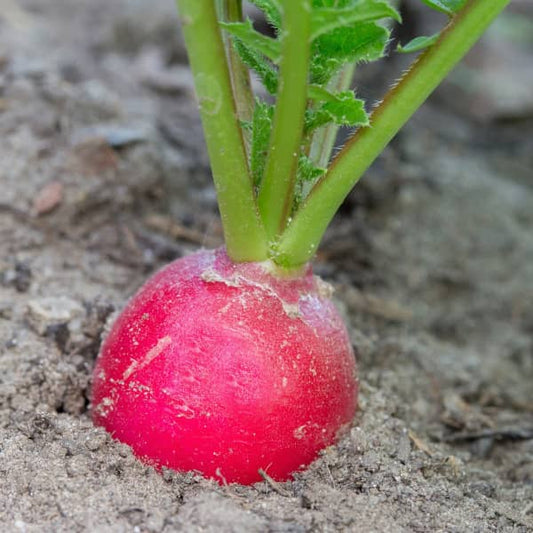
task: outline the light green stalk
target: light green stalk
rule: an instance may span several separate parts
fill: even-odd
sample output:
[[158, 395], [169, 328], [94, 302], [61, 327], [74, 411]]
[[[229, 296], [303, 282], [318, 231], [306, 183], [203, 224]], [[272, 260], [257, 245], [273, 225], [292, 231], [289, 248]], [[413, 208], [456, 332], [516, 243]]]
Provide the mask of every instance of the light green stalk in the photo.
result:
[[263, 226], [255, 202], [252, 183], [249, 173], [244, 144], [238, 118], [224, 46], [217, 19], [214, 0], [177, 0], [185, 41], [188, 51], [200, 107], [200, 111], [216, 189], [228, 254], [235, 261], [261, 261], [267, 258], [267, 241]]
[[310, 48], [311, 11], [309, 0], [284, 0], [282, 4], [283, 12], [282, 56], [280, 66], [280, 82], [276, 102], [272, 131], [264, 175], [258, 197], [258, 203], [268, 236], [272, 240], [283, 231], [292, 208], [295, 181], [307, 99], [307, 89]]
[[[225, 36], [226, 54], [228, 59], [229, 68], [238, 117], [240, 122], [250, 122], [252, 119], [254, 103], [249, 70], [242, 61], [238, 53], [233, 45], [231, 37], [228, 35]], [[242, 0], [217, 0], [220, 5], [218, 9], [219, 13], [219, 20], [226, 22], [241, 22], [243, 17]], [[242, 133], [245, 144], [246, 153], [248, 157], [251, 143], [251, 132], [247, 129], [242, 129]]]

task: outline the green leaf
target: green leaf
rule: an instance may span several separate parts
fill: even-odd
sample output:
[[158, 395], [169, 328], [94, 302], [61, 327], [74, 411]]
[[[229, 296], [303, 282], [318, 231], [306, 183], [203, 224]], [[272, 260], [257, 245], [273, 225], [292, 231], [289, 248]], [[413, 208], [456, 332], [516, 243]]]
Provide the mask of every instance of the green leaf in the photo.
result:
[[279, 62], [281, 54], [281, 46], [280, 41], [267, 36], [260, 33], [253, 28], [252, 22], [249, 19], [243, 22], [220, 23], [221, 27], [239, 39], [251, 49], [264, 55], [275, 63]]
[[413, 39], [405, 45], [397, 45], [397, 52], [402, 53], [410, 53], [419, 51], [424, 49], [434, 44], [437, 40], [441, 32], [439, 32], [430, 36], [420, 36]]
[[347, 91], [336, 94], [334, 100], [326, 102], [322, 105], [321, 109], [330, 115], [332, 121], [339, 125], [368, 125], [369, 121], [364, 106], [364, 101], [356, 98], [352, 91]]
[[294, 200], [293, 207], [293, 213], [296, 211], [301, 203], [309, 193], [316, 181], [326, 173], [327, 169], [316, 166], [308, 156], [302, 154], [299, 158], [296, 179]]
[[435, 10], [439, 11], [448, 15], [452, 16], [462, 8], [466, 2], [466, 0], [420, 0], [429, 7]]
[[337, 7], [323, 7], [313, 9], [312, 17], [311, 36], [311, 41], [322, 35], [338, 28], [348, 26], [356, 23], [373, 21], [388, 17], [390, 17], [401, 23], [401, 18], [398, 12], [386, 2], [377, 0], [369, 0], [365, 2], [358, 2], [351, 6], [340, 9]]
[[[417, 52], [433, 45], [438, 39], [441, 32], [438, 32], [429, 36], [420, 36], [413, 39], [405, 45], [398, 45], [396, 51], [400, 53], [408, 53]], [[420, 0], [425, 4], [433, 9], [446, 14], [451, 17], [463, 7], [466, 1], [467, 0]]]
[[300, 181], [314, 181], [320, 177], [325, 174], [326, 170], [325, 168], [318, 167], [314, 165], [310, 158], [304, 155], [300, 155], [298, 162], [298, 172], [297, 176]]
[[318, 8], [331, 8], [335, 7], [340, 8], [344, 8], [354, 4], [361, 0], [312, 0], [311, 4], [313, 9]]
[[312, 89], [310, 97], [319, 100], [326, 100], [319, 107], [310, 109], [306, 113], [305, 127], [306, 133], [324, 125], [332, 122], [339, 125], [349, 126], [362, 125], [369, 125], [369, 120], [364, 105], [364, 101], [356, 98], [352, 91], [346, 91], [333, 95], [324, 89], [320, 88], [320, 90]]
[[309, 85], [308, 92], [308, 98], [312, 100], [320, 102], [323, 101], [335, 101], [336, 95], [319, 85], [313, 84]]
[[383, 55], [389, 34], [387, 30], [375, 23], [363, 23], [337, 29], [322, 36], [316, 40], [316, 49], [319, 53], [346, 60], [361, 61], [372, 61], [378, 59]]
[[256, 99], [251, 125], [252, 133], [252, 139], [250, 155], [250, 167], [253, 179], [254, 186], [259, 187], [263, 176], [267, 153], [269, 145], [270, 136], [274, 111], [274, 106], [260, 100]]
[[240, 40], [235, 38], [234, 41], [234, 45], [242, 61], [251, 69], [255, 71], [266, 89], [271, 94], [276, 94], [278, 83], [278, 72], [266, 58], [261, 54], [249, 47]]
[[359, 23], [346, 27], [338, 28], [317, 38], [314, 42], [311, 66], [311, 79], [313, 83], [325, 84], [343, 64], [348, 62], [375, 61], [384, 55], [390, 32], [385, 28], [373, 22]]
[[251, 3], [255, 5], [258, 9], [262, 10], [265, 15], [267, 20], [274, 28], [278, 33], [281, 28], [281, 6], [277, 0], [250, 0]]

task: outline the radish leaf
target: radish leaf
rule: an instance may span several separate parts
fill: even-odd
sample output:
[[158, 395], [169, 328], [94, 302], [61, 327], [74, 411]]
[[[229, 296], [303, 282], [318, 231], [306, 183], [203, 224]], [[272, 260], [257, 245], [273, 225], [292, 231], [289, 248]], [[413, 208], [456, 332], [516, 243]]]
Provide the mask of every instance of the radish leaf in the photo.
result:
[[397, 52], [402, 53], [410, 53], [419, 51], [428, 47], [434, 44], [437, 40], [441, 32], [428, 36], [420, 36], [413, 39], [405, 45], [398, 45]]
[[[433, 45], [438, 39], [441, 33], [439, 32], [429, 36], [420, 36], [413, 39], [405, 45], [398, 45], [396, 51], [400, 53], [408, 53], [417, 52]], [[431, 8], [446, 14], [451, 17], [461, 9], [467, 0], [420, 0], [425, 4]]]
[[325, 168], [315, 166], [309, 157], [303, 155], [299, 158], [298, 167], [298, 176], [300, 180], [305, 181], [313, 181], [322, 176], [326, 172]]
[[297, 178], [295, 186], [295, 193], [293, 207], [293, 212], [297, 210], [302, 201], [303, 201], [318, 179], [322, 177], [326, 173], [326, 169], [315, 165], [311, 159], [307, 156], [302, 154], [298, 161]]
[[247, 45], [239, 39], [235, 37], [234, 41], [234, 45], [242, 61], [251, 69], [255, 71], [266, 89], [270, 94], [274, 94], [277, 92], [278, 80], [278, 71], [267, 58], [253, 48]]
[[248, 18], [245, 22], [235, 22], [227, 23], [221, 22], [220, 25], [227, 31], [234, 36], [238, 38], [252, 49], [262, 54], [275, 63], [278, 63], [280, 59], [281, 51], [280, 41], [262, 34], [255, 30], [251, 22]]
[[305, 130], [307, 133], [319, 127], [332, 122], [339, 125], [353, 126], [358, 125], [368, 125], [368, 116], [364, 107], [364, 101], [356, 98], [352, 91], [344, 91], [334, 95], [322, 89], [327, 95], [326, 101], [316, 108], [308, 109], [305, 122]]
[[260, 9], [264, 13], [267, 20], [278, 33], [281, 28], [281, 8], [277, 0], [250, 0], [250, 2]]
[[256, 98], [252, 121], [249, 125], [252, 131], [252, 140], [250, 158], [250, 167], [253, 179], [254, 186], [259, 187], [263, 176], [269, 142], [273, 116], [274, 106], [273, 106]]
[[429, 7], [433, 9], [441, 12], [451, 16], [453, 15], [463, 7], [466, 1], [467, 0], [420, 0]]
[[[315, 152], [309, 150], [316, 130], [328, 125], [343, 126], [366, 126], [369, 122], [364, 101], [356, 98], [354, 92], [346, 90], [351, 80], [341, 86], [329, 83], [346, 64], [377, 60], [384, 56], [390, 33], [389, 29], [380, 23], [382, 19], [400, 20], [400, 15], [388, 0], [311, 0], [310, 41], [311, 53], [308, 75], [308, 104], [304, 117], [301, 145], [298, 156], [293, 211], [302, 199], [306, 197], [313, 184], [324, 173]], [[230, 34], [231, 40], [243, 63], [255, 72], [270, 95], [278, 96], [279, 82], [279, 65], [284, 36], [282, 25], [282, 2], [278, 0], [249, 0], [262, 11], [268, 23], [273, 27], [275, 36], [271, 37], [256, 30], [251, 20], [220, 23], [223, 30]], [[250, 134], [250, 147], [248, 155], [248, 163], [253, 184], [257, 191], [261, 188], [265, 171], [265, 162], [270, 143], [274, 116], [272, 103], [257, 98], [251, 120], [242, 124]]]
[[375, 21], [386, 17], [390, 17], [400, 22], [401, 18], [397, 11], [385, 2], [373, 0], [364, 3], [358, 2], [351, 6], [340, 9], [333, 7], [314, 8], [312, 16], [311, 39], [313, 40], [322, 35], [330, 32], [340, 27], [345, 27], [357, 23]]
[[317, 38], [313, 44], [313, 52], [311, 64], [311, 78], [313, 83], [323, 84], [327, 82], [344, 63], [350, 62], [373, 61], [378, 59], [384, 55], [390, 32], [385, 28], [375, 23], [358, 23], [350, 26], [338, 28]]

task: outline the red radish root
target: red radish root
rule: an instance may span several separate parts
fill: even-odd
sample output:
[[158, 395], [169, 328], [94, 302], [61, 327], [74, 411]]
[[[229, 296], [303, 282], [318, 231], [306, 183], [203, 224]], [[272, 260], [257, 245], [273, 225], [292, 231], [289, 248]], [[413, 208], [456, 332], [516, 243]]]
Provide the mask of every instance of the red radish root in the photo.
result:
[[131, 300], [114, 325], [104, 343], [95, 369], [93, 389], [93, 417], [96, 424], [104, 427], [117, 439], [131, 446], [136, 455], [157, 467], [167, 467], [181, 471], [195, 470], [220, 482], [252, 483], [261, 480], [260, 468], [277, 480], [284, 480], [316, 458], [320, 450], [336, 441], [340, 431], [350, 424], [356, 410], [357, 390], [355, 360], [345, 327], [330, 298], [329, 286], [312, 274], [310, 267], [297, 277], [280, 276], [268, 263], [232, 263], [223, 249], [199, 252], [171, 263], [152, 277]]

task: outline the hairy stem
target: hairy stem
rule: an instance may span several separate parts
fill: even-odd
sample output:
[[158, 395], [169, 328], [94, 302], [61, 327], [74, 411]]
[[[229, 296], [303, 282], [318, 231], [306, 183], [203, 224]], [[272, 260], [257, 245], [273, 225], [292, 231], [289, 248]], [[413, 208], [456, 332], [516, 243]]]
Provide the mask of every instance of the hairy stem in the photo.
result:
[[177, 4], [182, 22], [183, 33], [194, 78], [196, 91], [219, 204], [228, 255], [235, 261], [261, 261], [267, 257], [267, 240], [255, 201], [241, 130], [238, 119], [227, 60], [213, 0], [178, 0]]
[[305, 263], [312, 258], [326, 229], [345, 197], [375, 159], [398, 131], [478, 39], [493, 20], [508, 4], [509, 0], [469, 0], [460, 12], [452, 19], [435, 44], [419, 56], [408, 71], [389, 92], [370, 117], [370, 126], [359, 129], [334, 160], [328, 172], [315, 186], [278, 242], [276, 260], [280, 265], [293, 266]]
[[[250, 122], [252, 119], [254, 103], [249, 71], [234, 48], [231, 37], [227, 34], [225, 41], [231, 79], [239, 120], [245, 122]], [[222, 2], [221, 11], [222, 13], [219, 19], [225, 22], [241, 22], [243, 17], [242, 0], [218, 0]], [[251, 132], [242, 128], [242, 134], [244, 139], [247, 156], [249, 156], [251, 141]]]
[[280, 80], [270, 142], [264, 175], [258, 197], [258, 203], [268, 236], [272, 240], [284, 229], [292, 207], [295, 180], [306, 106], [308, 71], [310, 48], [311, 9], [309, 0], [284, 0], [282, 4], [283, 10], [282, 52], [280, 67]]

